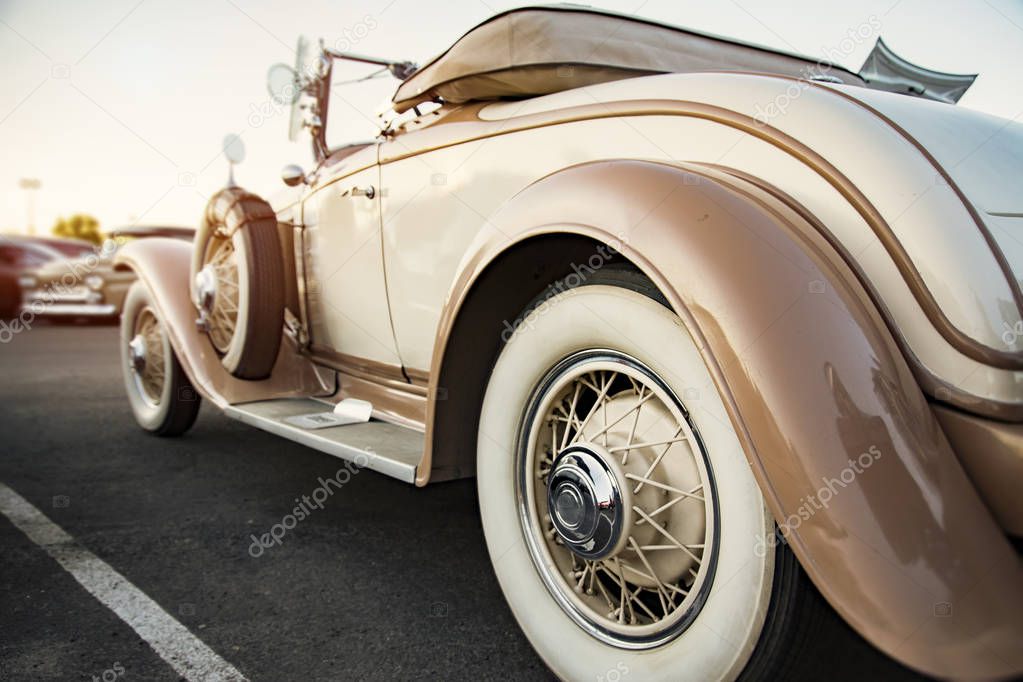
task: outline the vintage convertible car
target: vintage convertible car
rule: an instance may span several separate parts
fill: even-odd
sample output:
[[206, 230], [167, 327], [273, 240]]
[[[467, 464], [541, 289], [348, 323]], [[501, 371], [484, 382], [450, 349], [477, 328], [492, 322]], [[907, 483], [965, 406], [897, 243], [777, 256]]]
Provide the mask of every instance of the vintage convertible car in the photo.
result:
[[[565, 6], [512, 10], [483, 23], [426, 66], [374, 60], [320, 47], [307, 69], [272, 68], [273, 91], [295, 101], [295, 120], [310, 132], [317, 165], [283, 172], [294, 193], [274, 204], [234, 186], [210, 201], [193, 246], [157, 238], [127, 245], [118, 255], [118, 267], [138, 272], [121, 320], [125, 381], [134, 415], [143, 428], [168, 437], [188, 430], [199, 408], [191, 387], [230, 417], [418, 486], [476, 475], [483, 526], [495, 573], [519, 624], [552, 670], [565, 679], [792, 679], [814, 675], [988, 679], [1023, 675], [1023, 581], [1018, 540], [1023, 533], [1022, 185], [1023, 126], [952, 105], [973, 79], [905, 64], [881, 43], [861, 75], [805, 58], [627, 17]], [[351, 58], [378, 63], [399, 78], [391, 119], [374, 142], [331, 149], [325, 130], [334, 62]], [[372, 419], [353, 416], [369, 402]]]

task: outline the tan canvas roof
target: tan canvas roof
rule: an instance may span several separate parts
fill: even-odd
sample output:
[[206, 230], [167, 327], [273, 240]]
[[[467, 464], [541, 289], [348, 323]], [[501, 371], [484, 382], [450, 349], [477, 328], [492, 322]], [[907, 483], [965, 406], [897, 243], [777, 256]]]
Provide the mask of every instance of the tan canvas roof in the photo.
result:
[[655, 73], [729, 70], [774, 73], [806, 78], [822, 73], [847, 83], [863, 85], [861, 78], [839, 67], [824, 64], [822, 69], [811, 59], [621, 15], [566, 5], [521, 8], [498, 14], [468, 32], [443, 54], [432, 60], [400, 85], [393, 99], [397, 112], [438, 97], [454, 104], [474, 100], [536, 96], [602, 82]]

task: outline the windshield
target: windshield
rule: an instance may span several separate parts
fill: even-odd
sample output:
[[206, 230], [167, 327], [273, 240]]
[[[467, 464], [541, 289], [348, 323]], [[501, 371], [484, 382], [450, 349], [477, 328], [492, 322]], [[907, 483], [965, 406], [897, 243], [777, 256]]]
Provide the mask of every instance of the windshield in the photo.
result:
[[333, 150], [356, 141], [371, 139], [379, 133], [381, 126], [378, 114], [388, 105], [398, 82], [386, 69], [381, 67], [335, 59], [333, 63], [330, 101], [327, 109], [326, 132], [328, 148]]
[[62, 255], [57, 251], [41, 244], [25, 243], [7, 245], [0, 245], [0, 260], [9, 264], [24, 268], [34, 268], [54, 260], [63, 259]]

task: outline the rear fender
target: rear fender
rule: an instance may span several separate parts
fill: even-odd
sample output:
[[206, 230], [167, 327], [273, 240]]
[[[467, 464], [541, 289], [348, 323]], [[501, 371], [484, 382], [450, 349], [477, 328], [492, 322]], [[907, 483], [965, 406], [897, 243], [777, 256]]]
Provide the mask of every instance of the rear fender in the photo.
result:
[[152, 294], [158, 317], [163, 323], [178, 359], [195, 388], [206, 398], [222, 409], [231, 404], [276, 398], [332, 394], [335, 388], [333, 376], [323, 375], [286, 340], [282, 344], [272, 373], [267, 379], [256, 381], [240, 380], [230, 375], [223, 367], [219, 357], [206, 335], [196, 328], [196, 310], [190, 298], [190, 273], [193, 244], [169, 238], [149, 238], [128, 243], [118, 251], [115, 261], [116, 270], [133, 270]]
[[[960, 678], [1003, 677], [1023, 672], [1023, 575], [1018, 558], [959, 464], [896, 342], [864, 287], [828, 241], [796, 210], [750, 182], [715, 168], [620, 160], [579, 165], [545, 177], [516, 196], [490, 220], [467, 255], [442, 315], [431, 375], [430, 400], [428, 425], [448, 423], [442, 411], [472, 409], [458, 402], [459, 391], [446, 389], [463, 361], [444, 352], [459, 314], [496, 259], [534, 239], [559, 234], [581, 235], [619, 251], [656, 284], [700, 347], [769, 506], [800, 562], [823, 595], [855, 630], [894, 659], [933, 676]], [[428, 434], [428, 450], [417, 483], [428, 480], [431, 459], [471, 450], [447, 432]], [[473, 346], [487, 350], [478, 333]]]

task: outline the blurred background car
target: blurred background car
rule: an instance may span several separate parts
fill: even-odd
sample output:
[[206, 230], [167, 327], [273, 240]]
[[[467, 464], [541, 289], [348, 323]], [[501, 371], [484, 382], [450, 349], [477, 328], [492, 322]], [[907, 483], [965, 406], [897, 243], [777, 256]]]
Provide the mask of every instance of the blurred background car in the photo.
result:
[[[14, 317], [18, 312], [22, 297], [22, 287], [27, 273], [40, 267], [49, 262], [65, 259], [64, 254], [54, 246], [33, 238], [9, 236], [0, 237], [0, 319], [8, 319]], [[86, 248], [89, 246], [83, 242]]]
[[87, 241], [80, 239], [66, 238], [47, 236], [32, 236], [23, 238], [33, 243], [41, 245], [59, 253], [62, 256], [68, 258], [76, 258], [85, 257], [95, 252], [95, 245]]
[[[22, 309], [40, 317], [53, 318], [116, 318], [120, 313], [127, 290], [137, 277], [131, 272], [113, 270], [113, 256], [122, 245], [132, 240], [155, 237], [168, 237], [191, 242], [195, 229], [176, 226], [130, 226], [109, 231], [105, 242], [99, 247], [83, 242], [85, 249], [76, 251], [65, 244], [71, 257], [61, 257], [40, 263], [20, 276], [21, 300]], [[75, 240], [53, 240], [68, 242]]]

